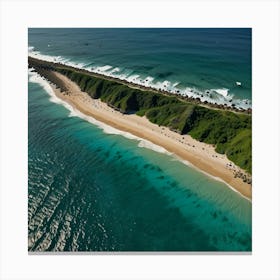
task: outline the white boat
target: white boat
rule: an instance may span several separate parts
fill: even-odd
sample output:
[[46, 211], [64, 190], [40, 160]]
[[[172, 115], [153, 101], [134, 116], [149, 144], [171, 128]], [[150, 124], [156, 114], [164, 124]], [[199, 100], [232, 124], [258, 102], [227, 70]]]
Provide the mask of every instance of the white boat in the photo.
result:
[[236, 81], [236, 85], [239, 86], [241, 86], [241, 82]]

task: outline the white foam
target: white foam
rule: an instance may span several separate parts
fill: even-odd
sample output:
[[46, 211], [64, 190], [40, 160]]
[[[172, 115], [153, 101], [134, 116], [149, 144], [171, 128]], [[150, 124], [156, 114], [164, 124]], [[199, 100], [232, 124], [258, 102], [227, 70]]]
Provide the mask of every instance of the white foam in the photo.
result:
[[62, 100], [57, 97], [54, 92], [48, 81], [47, 81], [37, 73], [36, 72], [32, 72], [33, 68], [28, 71], [29, 77], [29, 82], [36, 83], [40, 85], [50, 96], [50, 101], [58, 104], [62, 104], [64, 106], [69, 110], [73, 109], [72, 108], [69, 104]]
[[113, 68], [113, 67], [109, 65], [104, 65], [106, 66], [101, 66], [96, 68], [96, 70], [101, 72], [105, 72], [110, 69]]
[[85, 63], [82, 63], [72, 62], [68, 59], [64, 57], [60, 56], [54, 56], [41, 54], [39, 51], [35, 51], [31, 50], [30, 52], [29, 50], [29, 56], [35, 58], [42, 60], [44, 60], [50, 62], [60, 63], [66, 65], [74, 67], [81, 69], [84, 69]]
[[129, 76], [125, 79], [129, 82], [136, 82], [139, 78], [140, 76], [135, 74], [133, 75]]
[[[69, 106], [71, 107], [69, 117], [78, 117], [85, 120], [90, 123], [95, 124], [93, 125], [97, 126], [102, 129], [104, 133], [109, 134], [122, 134], [122, 131], [121, 131], [103, 123], [90, 116], [86, 115], [74, 108], [75, 107]], [[127, 133], [124, 133], [125, 136], [130, 136], [125, 134]]]
[[128, 69], [121, 71], [119, 67], [114, 67], [110, 65], [104, 65], [87, 67], [85, 63], [79, 63], [73, 62], [69, 59], [59, 56], [55, 56], [45, 55], [34, 49], [36, 48], [29, 46], [28, 50], [30, 56], [36, 58], [51, 62], [57, 62], [80, 69], [84, 69], [91, 72], [101, 74], [109, 77], [113, 77], [140, 85], [150, 87], [159, 90], [165, 90], [171, 93], [175, 93], [187, 97], [199, 98], [203, 102], [216, 103], [220, 105], [224, 105], [225, 104], [230, 107], [234, 104], [236, 108], [241, 108], [245, 109], [252, 108], [251, 100], [243, 100], [234, 98], [234, 94], [229, 94], [229, 89], [223, 88], [211, 89], [203, 91], [199, 91], [198, 89], [188, 87], [179, 89], [178, 86], [179, 82], [171, 82], [167, 80], [160, 82], [154, 82], [154, 77], [149, 76], [145, 78], [141, 77], [137, 74], [132, 74], [134, 70]]
[[149, 76], [145, 78], [145, 82], [150, 83], [154, 80], [154, 78], [150, 76]]
[[189, 161], [185, 160], [184, 160], [176, 155], [174, 153], [173, 155], [173, 159], [171, 160], [175, 161], [179, 161], [188, 166], [194, 167], [193, 166]]
[[223, 88], [219, 89], [212, 89], [209, 91], [214, 91], [219, 94], [226, 98], [228, 95], [228, 93], [229, 89]]
[[173, 154], [169, 152], [164, 148], [149, 141], [145, 140], [144, 141], [143, 139], [139, 142], [138, 147], [143, 148], [149, 149], [154, 151], [160, 153], [171, 155]]
[[119, 67], [115, 67], [112, 71], [111, 69], [111, 73], [119, 72], [120, 70], [120, 68]]

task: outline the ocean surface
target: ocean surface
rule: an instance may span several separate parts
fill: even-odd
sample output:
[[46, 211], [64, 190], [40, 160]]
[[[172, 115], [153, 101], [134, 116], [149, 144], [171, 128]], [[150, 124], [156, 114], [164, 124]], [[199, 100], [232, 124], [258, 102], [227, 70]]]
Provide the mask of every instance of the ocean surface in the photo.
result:
[[55, 97], [48, 83], [34, 72], [29, 72], [28, 89], [28, 251], [35, 251], [201, 251], [252, 251], [252, 241], [251, 202], [246, 199], [223, 183], [202, 173], [171, 155], [161, 148], [148, 142], [117, 130], [86, 117]]
[[252, 83], [251, 78], [252, 66], [251, 55], [252, 51], [251, 40], [251, 29], [241, 28], [187, 28], [177, 29], [133, 28], [85, 29], [73, 28], [53, 29], [31, 28], [28, 32], [28, 47], [29, 55], [39, 58], [66, 64], [126, 80], [139, 84], [201, 99], [201, 100], [230, 106], [234, 105], [239, 108], [252, 108]]

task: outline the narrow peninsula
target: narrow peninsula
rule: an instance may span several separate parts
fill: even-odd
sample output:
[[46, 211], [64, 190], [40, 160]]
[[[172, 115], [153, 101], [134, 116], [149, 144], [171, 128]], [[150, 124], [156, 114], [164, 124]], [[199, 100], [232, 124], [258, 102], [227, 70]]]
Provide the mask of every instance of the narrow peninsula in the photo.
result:
[[62, 64], [41, 60], [28, 56], [28, 66], [50, 82], [56, 95], [81, 112], [111, 126], [138, 136], [162, 147], [206, 173], [219, 178], [248, 199], [252, 198], [252, 181], [251, 177], [252, 165], [252, 123], [251, 110], [240, 110], [202, 103], [195, 99], [182, 97], [131, 83]]

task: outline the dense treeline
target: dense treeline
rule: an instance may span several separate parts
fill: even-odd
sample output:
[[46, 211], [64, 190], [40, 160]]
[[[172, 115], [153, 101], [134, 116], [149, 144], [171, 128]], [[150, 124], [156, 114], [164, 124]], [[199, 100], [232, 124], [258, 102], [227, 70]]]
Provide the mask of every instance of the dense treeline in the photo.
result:
[[183, 134], [187, 133], [199, 141], [215, 145], [217, 152], [224, 154], [237, 165], [251, 173], [252, 164], [251, 145], [251, 116], [246, 114], [239, 114], [224, 110], [215, 110], [185, 101], [181, 100], [176, 97], [169, 96], [151, 91], [147, 91], [133, 88], [119, 82], [91, 75], [72, 68], [60, 65], [49, 69], [57, 71], [66, 76], [76, 83], [82, 90], [86, 92], [93, 98], [99, 98], [110, 106], [124, 113], [135, 113], [142, 116], [144, 115], [152, 122], [161, 126], [165, 126], [179, 133]]

